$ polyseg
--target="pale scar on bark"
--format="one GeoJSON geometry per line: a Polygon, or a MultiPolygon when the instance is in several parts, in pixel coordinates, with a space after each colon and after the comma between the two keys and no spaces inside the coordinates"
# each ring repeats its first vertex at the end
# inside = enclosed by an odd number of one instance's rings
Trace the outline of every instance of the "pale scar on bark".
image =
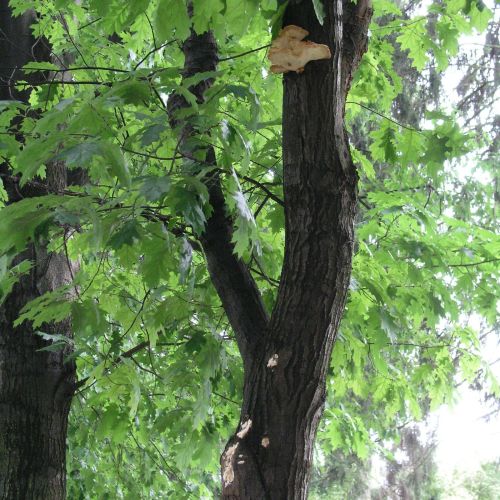
{"type": "MultiPolygon", "coordinates": [[[[235,455],[236,449],[238,448],[239,442],[236,443],[228,447],[223,456],[222,461],[222,478],[225,485],[227,485],[233,482],[235,476],[234,474],[233,459],[235,455]]],[[[248,419],[240,425],[240,431],[236,435],[239,439],[243,439],[249,431],[252,425],[252,419],[248,419]]],[[[246,462],[243,460],[238,460],[236,464],[243,464],[246,462]]],[[[237,458],[244,458],[243,454],[239,454],[237,458]]]]}
{"type": "Polygon", "coordinates": [[[224,454],[223,458],[222,471],[222,478],[225,485],[227,485],[233,482],[235,477],[234,472],[232,461],[237,448],[239,444],[238,442],[233,445],[228,447],[228,448],[224,454]]]}
{"type": "Polygon", "coordinates": [[[267,364],[268,369],[269,368],[273,368],[277,366],[278,364],[278,358],[279,358],[278,354],[275,354],[268,360],[267,364]]]}
{"type": "Polygon", "coordinates": [[[236,434],[239,439],[243,439],[245,436],[249,431],[252,425],[252,421],[253,420],[249,419],[242,423],[240,427],[240,431],[236,434]]]}
{"type": "Polygon", "coordinates": [[[274,73],[285,73],[290,71],[294,71],[300,73],[304,71],[304,66],[310,61],[331,58],[330,48],[326,45],[303,40],[310,32],[300,27],[293,25],[289,25],[282,29],[277,38],[273,41],[268,54],[268,57],[272,64],[270,70],[274,73]]]}

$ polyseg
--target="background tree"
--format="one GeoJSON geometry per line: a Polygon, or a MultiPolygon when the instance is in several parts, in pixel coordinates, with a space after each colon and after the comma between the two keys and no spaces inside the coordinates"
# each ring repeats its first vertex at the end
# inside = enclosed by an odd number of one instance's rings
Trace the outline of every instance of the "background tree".
{"type": "Polygon", "coordinates": [[[463,479],[463,486],[469,493],[479,500],[491,500],[497,497],[500,493],[500,468],[499,461],[498,460],[482,464],[478,471],[471,477],[467,477],[463,479]]]}
{"type": "MultiPolygon", "coordinates": [[[[29,324],[17,321],[21,310],[29,303],[61,287],[68,289],[75,267],[62,250],[50,251],[46,228],[30,225],[30,214],[22,208],[22,200],[62,193],[68,182],[64,164],[60,161],[48,162],[44,177],[37,177],[24,184],[12,166],[7,155],[17,148],[16,142],[23,143],[25,134],[33,131],[33,125],[39,114],[38,106],[28,107],[30,90],[16,86],[21,79],[31,84],[33,77],[21,69],[28,63],[45,63],[51,60],[51,49],[42,35],[32,35],[30,26],[37,21],[34,11],[30,10],[15,17],[6,0],[0,3],[0,93],[1,125],[9,132],[1,138],[2,153],[0,173],[3,184],[6,204],[22,217],[24,227],[35,240],[26,246],[14,238],[9,241],[7,251],[0,256],[0,272],[3,279],[0,292],[0,498],[65,498],[66,478],[66,464],[65,459],[68,416],[76,369],[74,361],[68,358],[71,334],[70,321],[63,316],[52,322],[43,322],[38,330],[29,324]],[[53,349],[52,338],[60,338],[66,347],[53,349]]],[[[65,241],[70,229],[63,224],[58,225],[65,241]]],[[[48,72],[42,72],[39,76],[49,78],[48,72]]]]}

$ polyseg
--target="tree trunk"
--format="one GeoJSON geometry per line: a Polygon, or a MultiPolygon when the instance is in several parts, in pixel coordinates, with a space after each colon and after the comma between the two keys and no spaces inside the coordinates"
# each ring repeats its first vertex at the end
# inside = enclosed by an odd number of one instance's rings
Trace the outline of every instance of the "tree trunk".
{"type": "MultiPolygon", "coordinates": [[[[56,500],[65,498],[65,485],[66,479],[65,460],[67,423],[75,375],[74,361],[65,361],[68,350],[53,352],[39,350],[49,345],[26,322],[17,327],[13,325],[23,307],[30,301],[71,281],[75,266],[63,254],[48,253],[44,242],[35,242],[14,259],[14,263],[29,259],[33,264],[31,271],[20,280],[0,307],[0,499],[31,499],[56,500]]],[[[35,18],[33,11],[16,18],[12,17],[7,0],[0,0],[0,100],[16,99],[27,100],[28,92],[18,92],[14,87],[16,80],[30,78],[17,69],[31,61],[49,61],[50,52],[44,41],[32,38],[30,27],[35,18]]],[[[0,171],[8,196],[8,203],[13,203],[27,197],[40,195],[49,192],[60,192],[66,185],[66,171],[63,164],[56,163],[47,167],[47,178],[34,189],[29,182],[23,189],[6,164],[0,165],[0,171]]],[[[70,320],[56,324],[42,325],[41,331],[71,336],[70,320]]]]}
{"type": "Polygon", "coordinates": [[[250,369],[245,374],[244,398],[239,431],[230,440],[221,459],[224,498],[265,499],[306,499],[314,441],[325,398],[325,382],[332,349],[343,312],[350,278],[357,191],[357,173],[350,154],[344,119],[346,97],[353,73],[366,49],[367,29],[371,15],[371,7],[362,1],[356,5],[340,1],[324,2],[326,15],[323,27],[318,23],[311,1],[291,3],[285,12],[284,25],[297,25],[309,31],[309,40],[331,46],[332,60],[309,63],[302,74],[288,73],[284,76],[283,122],[283,148],[286,231],[285,254],[277,301],[270,321],[265,345],[259,346],[250,369]]]}
{"type": "MultiPolygon", "coordinates": [[[[222,476],[222,497],[226,499],[306,499],[314,441],[325,398],[325,380],[333,345],[344,309],[350,277],[357,192],[357,173],[351,157],[344,123],[345,103],[353,73],[366,49],[368,26],[372,11],[368,0],[361,0],[357,5],[341,0],[324,2],[326,14],[323,26],[319,24],[311,0],[292,0],[284,13],[284,26],[293,24],[309,30],[309,40],[329,45],[332,59],[309,63],[302,74],[288,73],[284,77],[283,126],[283,147],[286,232],[285,255],[277,300],[270,320],[266,315],[255,284],[245,264],[234,255],[231,241],[232,227],[217,174],[208,174],[206,181],[213,210],[201,239],[211,277],[234,331],[243,358],[245,371],[243,402],[239,428],[228,442],[221,458],[222,476]]],[[[216,41],[211,33],[197,35],[193,32],[184,45],[185,60],[184,77],[215,69],[217,62],[216,41]]],[[[176,127],[175,110],[189,105],[182,95],[169,98],[170,122],[176,127]]],[[[200,103],[211,81],[205,80],[190,89],[200,103]]],[[[206,164],[215,165],[215,152],[209,147],[206,152],[206,164]]],[[[197,132],[187,124],[182,131],[183,139],[197,132]]]]}
{"type": "MultiPolygon", "coordinates": [[[[71,278],[64,255],[48,254],[42,246],[31,245],[18,259],[31,259],[35,264],[31,273],[21,279],[0,309],[0,499],[26,499],[55,500],[65,498],[65,459],[67,424],[75,373],[74,363],[63,360],[70,353],[65,350],[55,352],[39,351],[48,345],[40,336],[36,335],[26,323],[16,328],[12,326],[24,305],[44,292],[69,283],[71,278]]],[[[70,330],[69,321],[54,325],[45,325],[41,328],[44,332],[68,335],[70,330]]]]}

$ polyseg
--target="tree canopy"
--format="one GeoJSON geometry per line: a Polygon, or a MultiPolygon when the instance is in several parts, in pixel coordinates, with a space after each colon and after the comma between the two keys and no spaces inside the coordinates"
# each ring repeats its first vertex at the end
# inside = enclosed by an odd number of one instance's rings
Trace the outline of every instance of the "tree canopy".
{"type": "MultiPolygon", "coordinates": [[[[0,68],[4,86],[6,74],[16,78],[18,97],[0,102],[0,160],[4,165],[0,194],[0,301],[5,300],[21,277],[30,272],[34,262],[16,258],[31,242],[42,243],[71,268],[71,281],[30,301],[22,310],[16,325],[30,323],[50,351],[62,351],[76,362],[78,380],[69,421],[68,498],[215,498],[219,491],[219,456],[238,425],[243,394],[243,363],[234,332],[209,271],[202,237],[214,209],[209,176],[218,177],[233,230],[234,253],[252,275],[268,316],[276,305],[285,248],[282,129],[283,100],[283,77],[270,73],[266,54],[290,3],[274,0],[192,0],[190,13],[184,0],[127,1],[15,0],[10,2],[16,16],[31,8],[38,14],[32,30],[50,45],[51,60],[27,62],[22,68],[0,68]],[[191,33],[212,33],[219,53],[216,69],[186,75],[184,43],[191,33]],[[59,189],[46,187],[47,165],[64,164],[70,177],[83,172],[87,182],[71,182],[59,189]],[[44,326],[71,317],[73,337],[52,332],[44,326]],[[8,189],[31,193],[9,201],[8,189]],[[203,100],[191,90],[204,84],[203,100]],[[214,152],[213,161],[207,160],[207,148],[214,152]],[[174,107],[176,95],[185,103],[174,107]],[[187,126],[197,134],[184,134],[187,126]]],[[[458,383],[474,384],[493,400],[500,398],[500,387],[482,353],[484,341],[497,333],[500,245],[495,218],[498,195],[498,119],[491,105],[498,72],[498,24],[491,9],[482,0],[406,1],[374,0],[368,49],[352,79],[345,118],[359,179],[353,262],[346,307],[328,370],[326,403],[315,448],[315,471],[324,472],[329,456],[340,451],[364,459],[400,435],[400,429],[454,398],[458,383]],[[462,44],[464,36],[481,35],[475,51],[462,44]],[[456,88],[457,98],[445,99],[456,88]]],[[[328,14],[322,0],[311,0],[320,25],[328,14]]]]}

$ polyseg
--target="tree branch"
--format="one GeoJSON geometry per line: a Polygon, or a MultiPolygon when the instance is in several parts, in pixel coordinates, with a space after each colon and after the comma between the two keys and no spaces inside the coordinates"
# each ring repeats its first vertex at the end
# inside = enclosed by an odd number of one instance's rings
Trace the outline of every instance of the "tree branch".
{"type": "MultiPolygon", "coordinates": [[[[211,145],[206,145],[204,165],[208,172],[205,176],[204,181],[209,193],[209,202],[212,207],[212,212],[206,224],[205,230],[200,239],[205,254],[210,275],[235,334],[244,361],[249,362],[254,347],[267,333],[268,317],[256,284],[246,264],[234,254],[234,246],[232,242],[233,230],[231,220],[227,213],[225,200],[220,181],[220,173],[216,166],[215,150],[211,145]]],[[[215,70],[218,60],[216,43],[211,31],[200,35],[192,32],[182,47],[185,57],[183,73],[184,78],[188,78],[198,73],[215,70]]],[[[192,125],[178,121],[175,112],[190,105],[181,94],[174,94],[169,98],[168,105],[169,120],[173,128],[183,125],[179,143],[179,152],[183,155],[183,145],[188,138],[198,133],[192,125]]],[[[204,93],[214,82],[208,78],[189,88],[199,103],[204,102],[204,93]]]]}
{"type": "Polygon", "coordinates": [[[231,60],[248,55],[249,54],[265,49],[271,46],[271,44],[267,44],[267,45],[262,46],[255,49],[249,50],[245,52],[231,56],[219,59],[219,62],[223,62],[231,60]]]}
{"type": "MultiPolygon", "coordinates": [[[[141,342],[133,347],[117,356],[114,360],[111,365],[108,369],[118,365],[123,359],[131,358],[136,354],[146,348],[150,347],[149,339],[145,341],[141,342]]],[[[86,377],[79,380],[75,383],[74,388],[75,391],[79,389],[86,384],[90,377],[86,377]]],[[[159,342],[155,345],[160,346],[175,346],[184,344],[184,342],[159,342]]]]}
{"type": "Polygon", "coordinates": [[[284,204],[283,200],[276,195],[265,186],[265,185],[250,177],[245,175],[239,177],[243,178],[242,179],[256,186],[267,194],[269,198],[270,198],[277,203],[282,206],[284,206],[284,204]]]}

